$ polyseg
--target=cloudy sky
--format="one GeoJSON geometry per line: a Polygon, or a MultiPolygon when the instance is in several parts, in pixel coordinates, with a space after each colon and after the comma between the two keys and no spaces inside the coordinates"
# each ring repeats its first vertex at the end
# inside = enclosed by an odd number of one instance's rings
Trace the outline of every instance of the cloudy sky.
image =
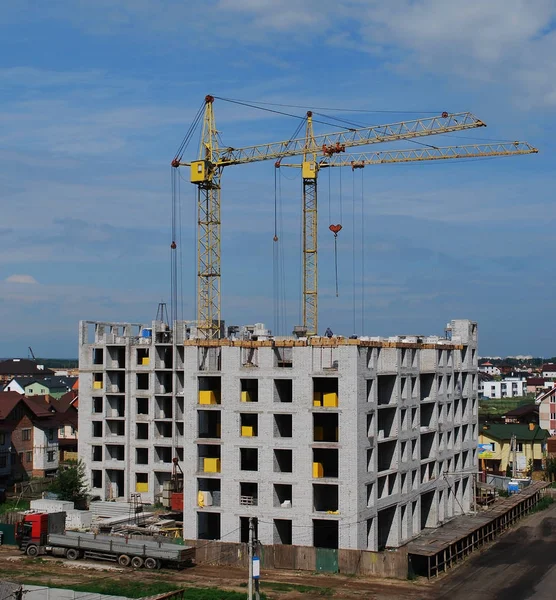
{"type": "MultiPolygon", "coordinates": [[[[325,114],[317,131],[341,130],[338,118],[364,125],[395,122],[439,113],[470,111],[488,124],[488,128],[423,140],[441,146],[496,140],[526,140],[541,150],[537,156],[370,167],[354,174],[348,169],[321,172],[319,183],[320,327],[348,335],[441,334],[448,319],[467,318],[479,321],[482,354],[556,355],[553,332],[555,293],[554,263],[556,208],[553,202],[556,94],[556,0],[520,0],[300,0],[156,0],[54,0],[7,2],[0,13],[0,324],[0,356],[25,356],[30,344],[38,356],[77,356],[77,324],[80,319],[147,322],[155,317],[158,301],[169,301],[170,262],[171,159],[207,93],[302,116],[308,108],[325,114]],[[333,238],[329,224],[342,223],[338,244],[339,296],[335,295],[333,238]]],[[[273,162],[231,167],[224,172],[222,199],[223,315],[228,324],[262,322],[282,333],[300,322],[300,183],[298,170],[282,168],[275,177],[273,162]],[[275,202],[279,242],[274,244],[275,202]]],[[[223,144],[235,147],[290,138],[300,121],[216,99],[214,109],[223,144]]],[[[179,309],[186,319],[195,316],[195,195],[184,169],[181,187],[181,273],[183,296],[179,309]]],[[[199,151],[196,135],[183,158],[193,160],[199,151]]]]}

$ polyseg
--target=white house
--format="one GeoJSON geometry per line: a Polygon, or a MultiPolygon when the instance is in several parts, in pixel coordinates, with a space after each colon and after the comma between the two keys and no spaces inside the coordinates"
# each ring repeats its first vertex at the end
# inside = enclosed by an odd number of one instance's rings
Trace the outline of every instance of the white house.
{"type": "Polygon", "coordinates": [[[547,363],[549,364],[544,364],[542,367],[542,377],[545,378],[556,378],[556,363],[547,363]]]}
{"type": "Polygon", "coordinates": [[[488,381],[480,384],[480,392],[483,397],[492,398],[508,398],[527,395],[527,380],[523,378],[514,377],[516,378],[507,378],[501,381],[488,381]]]}
{"type": "Polygon", "coordinates": [[[479,365],[479,371],[482,372],[486,373],[493,376],[500,375],[501,372],[499,368],[495,366],[491,363],[487,361],[487,362],[483,363],[479,365]]]}

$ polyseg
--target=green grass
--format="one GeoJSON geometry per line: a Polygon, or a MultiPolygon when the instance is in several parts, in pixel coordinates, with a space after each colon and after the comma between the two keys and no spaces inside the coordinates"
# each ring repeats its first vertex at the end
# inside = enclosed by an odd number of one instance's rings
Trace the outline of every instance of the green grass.
{"type": "Polygon", "coordinates": [[[534,403],[534,396],[528,397],[519,397],[499,399],[481,400],[479,402],[479,417],[498,416],[502,416],[507,412],[521,406],[534,403]]]}
{"type": "Polygon", "coordinates": [[[312,586],[294,584],[274,582],[261,582],[261,587],[263,587],[273,591],[279,591],[283,592],[296,591],[302,593],[311,593],[325,597],[329,597],[333,596],[333,591],[329,588],[323,588],[312,586]]]}
{"type": "Polygon", "coordinates": [[[4,503],[0,504],[0,514],[4,514],[10,512],[15,512],[28,510],[30,506],[30,502],[27,500],[17,500],[11,499],[4,503]]]}
{"type": "Polygon", "coordinates": [[[550,496],[546,496],[542,498],[541,498],[534,508],[529,512],[534,513],[540,512],[546,509],[554,503],[554,499],[550,496]]]}
{"type": "MultiPolygon", "coordinates": [[[[139,598],[172,592],[183,588],[173,584],[162,582],[149,583],[142,581],[114,581],[111,574],[110,578],[79,584],[59,584],[55,582],[47,582],[36,580],[26,580],[27,584],[52,587],[83,592],[122,596],[129,598],[139,598]]],[[[226,591],[216,588],[192,588],[184,589],[183,600],[246,600],[247,594],[243,592],[226,591]]],[[[266,596],[260,595],[263,600],[266,596]]]]}

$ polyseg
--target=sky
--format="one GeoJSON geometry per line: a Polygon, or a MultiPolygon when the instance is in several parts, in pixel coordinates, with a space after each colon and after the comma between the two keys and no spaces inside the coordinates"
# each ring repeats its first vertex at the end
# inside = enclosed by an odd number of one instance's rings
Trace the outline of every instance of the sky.
{"type": "MultiPolygon", "coordinates": [[[[420,140],[435,145],[471,144],[496,140],[525,140],[539,149],[539,154],[519,157],[372,166],[354,173],[348,168],[321,171],[319,178],[319,329],[346,335],[443,334],[446,322],[458,317],[479,321],[480,355],[555,355],[554,328],[556,218],[554,168],[556,96],[556,0],[512,0],[297,0],[209,0],[193,3],[182,0],[21,0],[3,5],[0,24],[0,356],[26,356],[28,345],[40,357],[77,357],[78,320],[149,322],[155,318],[159,301],[170,302],[171,162],[206,94],[215,95],[214,112],[223,145],[236,147],[290,139],[308,109],[321,113],[315,132],[342,131],[342,119],[362,125],[390,123],[448,112],[471,111],[488,127],[420,140]],[[336,297],[334,238],[328,226],[343,224],[337,240],[338,292],[336,297]],[[225,101],[234,99],[293,115],[287,116],[225,101]]],[[[301,185],[299,169],[275,169],[272,161],[226,168],[222,180],[222,312],[227,324],[262,322],[281,335],[301,322],[301,185]]],[[[185,168],[179,170],[179,317],[195,319],[196,235],[195,189],[185,168]]],[[[199,152],[197,132],[183,155],[193,161],[199,152]]],[[[418,147],[406,141],[395,146],[406,150],[418,147]]]]}

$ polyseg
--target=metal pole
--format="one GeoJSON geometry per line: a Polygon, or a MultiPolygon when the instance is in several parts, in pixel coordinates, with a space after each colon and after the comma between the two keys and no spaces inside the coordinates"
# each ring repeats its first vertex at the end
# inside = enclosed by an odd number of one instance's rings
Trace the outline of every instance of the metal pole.
{"type": "Polygon", "coordinates": [[[515,433],[512,437],[513,455],[513,471],[513,478],[515,479],[517,476],[517,439],[515,433]]]}
{"type": "Polygon", "coordinates": [[[248,593],[248,600],[253,600],[253,557],[254,535],[254,522],[253,517],[249,517],[249,532],[248,555],[249,566],[248,593]]]}

